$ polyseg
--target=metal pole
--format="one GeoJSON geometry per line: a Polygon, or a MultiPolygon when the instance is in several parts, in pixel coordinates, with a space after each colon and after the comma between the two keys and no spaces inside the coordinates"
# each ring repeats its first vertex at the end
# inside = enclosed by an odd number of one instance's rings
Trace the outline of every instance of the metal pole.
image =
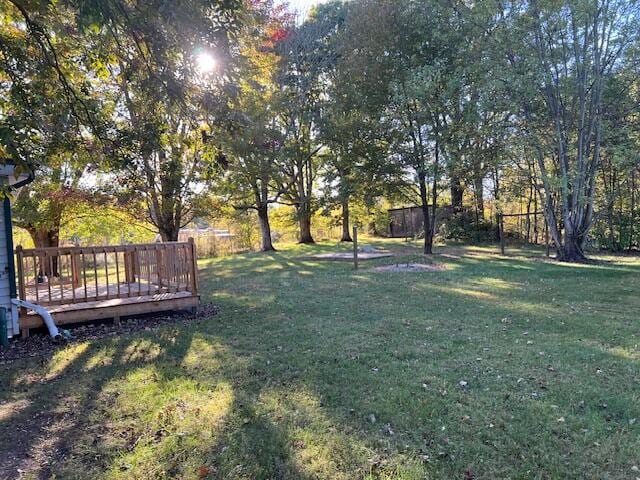
{"type": "Polygon", "coordinates": [[[354,269],[358,270],[358,245],[357,232],[357,228],[355,225],[353,228],[353,251],[354,269]]]}

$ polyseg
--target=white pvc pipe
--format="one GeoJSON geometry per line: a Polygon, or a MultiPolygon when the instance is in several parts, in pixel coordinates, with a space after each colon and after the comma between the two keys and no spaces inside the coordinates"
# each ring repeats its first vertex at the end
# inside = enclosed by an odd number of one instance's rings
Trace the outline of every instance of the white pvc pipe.
{"type": "Polygon", "coordinates": [[[58,340],[63,337],[55,324],[53,319],[50,313],[47,309],[40,305],[19,299],[11,299],[12,303],[18,306],[26,308],[34,311],[41,316],[48,329],[50,335],[53,339],[58,340]]]}

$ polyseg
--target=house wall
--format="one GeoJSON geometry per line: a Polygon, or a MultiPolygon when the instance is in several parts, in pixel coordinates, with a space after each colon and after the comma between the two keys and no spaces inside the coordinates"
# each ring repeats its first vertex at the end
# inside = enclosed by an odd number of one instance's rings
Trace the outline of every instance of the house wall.
{"type": "MultiPolygon", "coordinates": [[[[1,212],[0,219],[0,307],[7,308],[7,316],[8,336],[11,337],[19,333],[17,314],[17,310],[11,303],[11,284],[9,260],[9,250],[13,248],[7,245],[7,228],[5,220],[5,215],[10,212],[5,211],[10,209],[8,201],[0,201],[1,212]]],[[[14,277],[13,282],[16,282],[14,277]]]]}

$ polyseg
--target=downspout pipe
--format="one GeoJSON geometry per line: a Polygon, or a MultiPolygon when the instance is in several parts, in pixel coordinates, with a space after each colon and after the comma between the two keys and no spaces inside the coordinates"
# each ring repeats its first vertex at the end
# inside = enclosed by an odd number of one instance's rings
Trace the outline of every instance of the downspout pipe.
{"type": "Polygon", "coordinates": [[[64,337],[55,324],[53,319],[49,311],[44,307],[40,305],[36,304],[20,299],[15,298],[11,300],[13,304],[19,307],[23,307],[32,310],[42,317],[43,320],[48,329],[50,335],[52,339],[56,340],[60,340],[64,337]]]}
{"type": "Polygon", "coordinates": [[[20,188],[34,181],[35,177],[35,174],[33,168],[29,167],[29,170],[26,178],[15,183],[10,185],[10,189],[13,190],[20,188]]]}

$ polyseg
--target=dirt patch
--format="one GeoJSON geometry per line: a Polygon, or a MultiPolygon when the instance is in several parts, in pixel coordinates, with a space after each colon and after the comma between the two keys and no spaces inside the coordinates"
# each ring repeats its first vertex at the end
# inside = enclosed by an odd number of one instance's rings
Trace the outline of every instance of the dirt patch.
{"type": "Polygon", "coordinates": [[[438,271],[443,271],[447,269],[446,265],[434,263],[432,264],[408,263],[400,263],[394,264],[381,266],[373,268],[369,271],[378,272],[408,272],[413,273],[417,272],[438,271]]]}
{"type": "Polygon", "coordinates": [[[99,323],[88,323],[76,326],[63,326],[71,332],[72,337],[70,341],[55,342],[46,334],[46,330],[42,328],[42,333],[32,330],[32,335],[26,339],[17,338],[11,341],[8,349],[0,348],[0,365],[11,363],[17,359],[43,356],[62,348],[70,342],[90,340],[140,331],[149,331],[165,325],[171,325],[192,323],[212,317],[218,313],[219,308],[212,304],[203,304],[198,309],[197,313],[179,312],[171,312],[163,314],[123,319],[118,323],[111,321],[99,323]]]}
{"type": "MultiPolygon", "coordinates": [[[[335,253],[329,253],[317,254],[310,257],[311,259],[318,260],[352,261],[353,261],[353,252],[337,252],[335,253]]],[[[379,252],[358,252],[358,260],[370,260],[389,257],[393,256],[393,254],[389,252],[377,251],[379,252]]]]}

